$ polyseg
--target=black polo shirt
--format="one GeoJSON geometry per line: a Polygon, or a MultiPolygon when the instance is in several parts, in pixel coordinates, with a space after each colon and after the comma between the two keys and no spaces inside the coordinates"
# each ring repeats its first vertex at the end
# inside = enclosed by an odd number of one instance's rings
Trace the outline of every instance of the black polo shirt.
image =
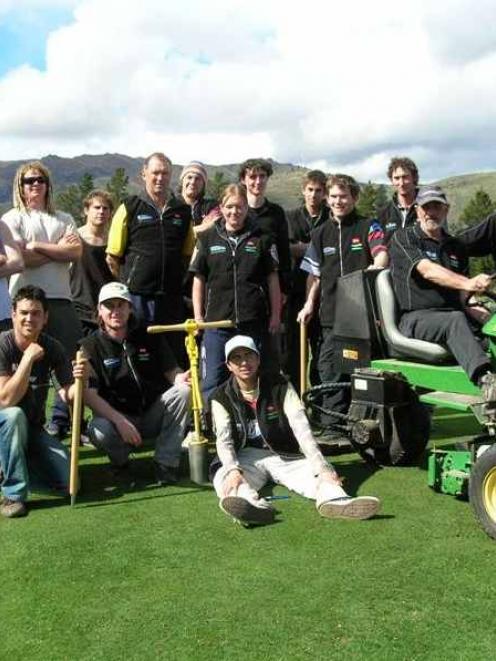
{"type": "Polygon", "coordinates": [[[479,257],[492,255],[496,260],[496,213],[492,213],[480,223],[474,226],[468,228],[460,233],[457,238],[464,246],[469,257],[479,257]]]}
{"type": "Polygon", "coordinates": [[[419,224],[409,228],[401,229],[394,233],[389,246],[391,265],[391,274],[394,288],[400,308],[403,312],[408,311],[426,309],[461,309],[460,291],[438,285],[422,277],[415,266],[423,259],[428,259],[452,271],[465,275],[468,270],[468,261],[464,247],[457,239],[443,231],[440,242],[431,238],[424,233],[419,224]]]}
{"type": "Polygon", "coordinates": [[[91,376],[89,386],[97,389],[99,395],[118,411],[131,415],[140,415],[164,392],[171,386],[164,374],[178,365],[164,335],[149,335],[144,328],[139,327],[129,331],[128,336],[123,343],[113,339],[101,329],[83,340],[82,347],[89,361],[94,374],[91,376]]]}
{"type": "MultiPolygon", "coordinates": [[[[295,244],[301,242],[308,244],[310,241],[311,232],[323,224],[329,217],[329,209],[326,205],[322,205],[318,216],[312,217],[309,213],[305,205],[287,212],[287,216],[290,244],[295,244]]],[[[306,286],[307,274],[300,267],[302,259],[293,260],[292,279],[292,295],[296,298],[302,299],[306,293],[306,286]]]]}
{"type": "Polygon", "coordinates": [[[323,327],[333,327],[335,312],[335,293],[339,277],[357,270],[363,270],[373,263],[374,257],[380,252],[386,250],[383,231],[378,221],[374,219],[367,219],[354,211],[339,222],[331,218],[312,233],[310,245],[301,263],[301,268],[308,273],[320,278],[320,320],[323,327]]]}

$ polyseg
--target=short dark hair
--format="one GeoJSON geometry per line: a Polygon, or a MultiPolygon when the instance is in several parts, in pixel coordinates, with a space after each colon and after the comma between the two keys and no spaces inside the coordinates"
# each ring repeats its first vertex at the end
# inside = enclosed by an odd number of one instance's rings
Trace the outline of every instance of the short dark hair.
{"type": "Polygon", "coordinates": [[[353,198],[357,199],[360,193],[360,186],[356,180],[349,175],[337,173],[329,176],[326,183],[326,192],[329,193],[329,191],[333,186],[337,186],[341,188],[347,189],[353,198]]]}
{"type": "Polygon", "coordinates": [[[304,189],[308,183],[313,183],[320,184],[325,190],[327,179],[327,175],[323,171],[319,170],[311,170],[306,173],[303,180],[302,185],[304,189]]]}
{"type": "Polygon", "coordinates": [[[241,165],[239,171],[238,177],[239,181],[243,180],[248,170],[261,170],[265,172],[268,178],[273,174],[273,167],[271,163],[267,159],[259,158],[252,158],[244,161],[241,165]]]}
{"type": "Polygon", "coordinates": [[[44,312],[48,312],[48,303],[45,292],[42,288],[32,285],[28,285],[19,289],[12,299],[12,306],[14,310],[17,308],[17,303],[22,300],[37,301],[41,303],[44,312]]]}
{"type": "Polygon", "coordinates": [[[413,178],[415,186],[417,185],[419,180],[419,174],[418,169],[415,163],[410,158],[406,157],[393,157],[390,162],[388,167],[387,174],[389,179],[392,180],[393,171],[400,167],[409,171],[413,178]]]}

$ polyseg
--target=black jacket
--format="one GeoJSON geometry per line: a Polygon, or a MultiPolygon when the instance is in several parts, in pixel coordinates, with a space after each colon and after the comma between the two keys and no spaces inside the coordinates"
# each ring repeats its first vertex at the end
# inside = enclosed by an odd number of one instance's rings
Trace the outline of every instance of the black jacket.
{"type": "Polygon", "coordinates": [[[383,231],[378,221],[365,218],[354,211],[338,223],[331,219],[322,225],[312,233],[311,243],[303,261],[320,270],[320,318],[322,326],[333,327],[335,312],[335,293],[339,277],[357,270],[363,270],[373,263],[374,256],[381,250],[385,249],[383,231]]]}
{"type": "Polygon", "coordinates": [[[190,271],[205,278],[207,289],[207,299],[205,307],[205,321],[233,320],[236,324],[247,322],[259,321],[265,324],[269,314],[269,307],[265,291],[269,274],[275,270],[276,266],[271,256],[270,249],[273,240],[248,221],[243,231],[238,235],[236,245],[227,234],[223,220],[219,220],[198,238],[198,251],[190,271]]]}
{"type": "Polygon", "coordinates": [[[409,209],[404,220],[403,215],[400,209],[398,201],[397,193],[394,193],[392,198],[379,212],[378,217],[384,231],[386,242],[388,244],[394,232],[398,229],[413,226],[417,221],[416,206],[415,202],[409,209]]]}
{"type": "Polygon", "coordinates": [[[128,237],[126,249],[123,256],[124,261],[121,276],[122,281],[126,283],[132,293],[149,295],[166,294],[179,296],[181,294],[182,276],[184,272],[183,259],[183,249],[190,229],[191,213],[189,206],[179,203],[174,197],[162,213],[150,200],[138,196],[131,196],[124,201],[127,213],[127,227],[128,237]]]}
{"type": "Polygon", "coordinates": [[[161,336],[147,334],[145,329],[139,327],[129,331],[127,339],[122,343],[114,340],[101,329],[83,340],[82,347],[89,361],[94,374],[90,379],[90,387],[97,389],[99,395],[117,410],[125,414],[140,415],[171,385],[164,376],[166,372],[176,367],[176,361],[165,339],[161,336]]]}

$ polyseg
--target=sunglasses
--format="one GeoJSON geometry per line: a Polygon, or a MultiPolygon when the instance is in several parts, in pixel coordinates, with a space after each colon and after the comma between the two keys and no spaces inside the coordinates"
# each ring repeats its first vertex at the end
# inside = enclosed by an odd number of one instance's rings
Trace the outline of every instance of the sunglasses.
{"type": "Polygon", "coordinates": [[[45,177],[40,175],[40,176],[23,177],[22,180],[22,184],[32,185],[37,184],[47,184],[49,180],[45,177]]]}

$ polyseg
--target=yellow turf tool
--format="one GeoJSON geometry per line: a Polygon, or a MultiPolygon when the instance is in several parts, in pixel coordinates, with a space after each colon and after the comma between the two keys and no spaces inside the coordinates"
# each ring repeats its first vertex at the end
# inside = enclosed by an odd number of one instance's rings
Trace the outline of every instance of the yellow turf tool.
{"type": "Polygon", "coordinates": [[[186,333],[185,344],[190,364],[191,378],[191,398],[194,426],[194,439],[190,441],[188,448],[189,452],[190,477],[192,481],[198,484],[205,484],[208,480],[208,459],[207,446],[208,442],[202,431],[202,420],[203,404],[200,386],[199,369],[199,351],[195,336],[198,331],[208,329],[233,327],[233,321],[201,322],[188,318],[183,324],[148,326],[147,333],[157,333],[178,331],[186,333]]]}

